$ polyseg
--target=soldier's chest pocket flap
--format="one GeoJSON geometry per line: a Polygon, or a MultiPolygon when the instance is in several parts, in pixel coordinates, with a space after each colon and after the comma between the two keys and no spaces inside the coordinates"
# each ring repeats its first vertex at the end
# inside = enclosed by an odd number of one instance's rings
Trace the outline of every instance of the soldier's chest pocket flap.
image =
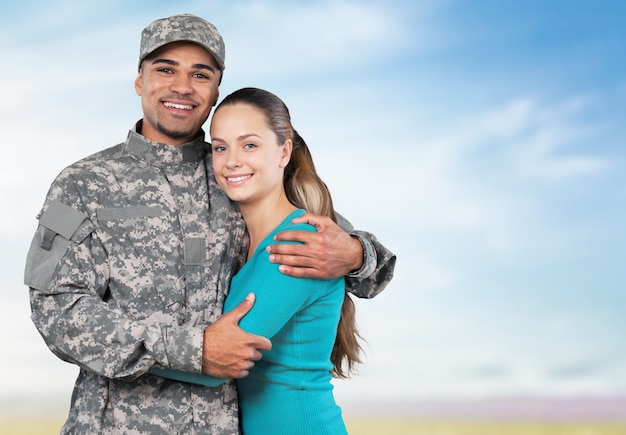
{"type": "Polygon", "coordinates": [[[104,222],[120,220],[125,220],[133,218],[158,217],[162,215],[162,210],[160,206],[145,206],[138,205],[134,206],[130,206],[109,208],[102,208],[97,211],[97,217],[99,222],[104,222]]]}
{"type": "MultiPolygon", "coordinates": [[[[133,206],[100,209],[96,212],[99,229],[98,233],[103,246],[112,259],[128,258],[133,257],[144,267],[150,268],[150,263],[156,258],[174,254],[173,251],[180,243],[172,230],[173,223],[162,210],[160,206],[133,206]]],[[[112,267],[123,267],[125,262],[113,262],[112,267]]]]}
{"type": "Polygon", "coordinates": [[[145,238],[154,236],[164,224],[162,221],[163,212],[160,206],[130,206],[110,208],[104,208],[97,210],[96,214],[100,228],[104,232],[103,237],[106,241],[113,239],[118,240],[130,237],[136,241],[140,241],[145,238]]]}

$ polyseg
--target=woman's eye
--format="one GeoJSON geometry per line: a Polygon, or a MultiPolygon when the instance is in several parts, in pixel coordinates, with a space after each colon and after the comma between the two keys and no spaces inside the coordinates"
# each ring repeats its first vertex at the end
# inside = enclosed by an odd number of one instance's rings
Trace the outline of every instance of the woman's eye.
{"type": "Polygon", "coordinates": [[[251,143],[249,143],[244,145],[244,149],[251,149],[256,148],[256,145],[251,143]]]}

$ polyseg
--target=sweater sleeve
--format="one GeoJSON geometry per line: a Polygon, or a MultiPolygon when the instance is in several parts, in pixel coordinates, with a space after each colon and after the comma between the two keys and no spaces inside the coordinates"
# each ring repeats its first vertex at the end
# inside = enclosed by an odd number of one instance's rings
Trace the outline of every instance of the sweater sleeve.
{"type": "Polygon", "coordinates": [[[231,289],[233,297],[228,297],[225,304],[225,312],[235,308],[249,292],[254,292],[256,296],[255,303],[252,309],[240,322],[241,328],[248,332],[266,337],[271,339],[295,314],[305,306],[313,302],[328,290],[335,280],[320,280],[294,277],[280,273],[277,265],[269,262],[264,249],[255,256],[254,263],[245,272],[234,280],[231,289]]]}

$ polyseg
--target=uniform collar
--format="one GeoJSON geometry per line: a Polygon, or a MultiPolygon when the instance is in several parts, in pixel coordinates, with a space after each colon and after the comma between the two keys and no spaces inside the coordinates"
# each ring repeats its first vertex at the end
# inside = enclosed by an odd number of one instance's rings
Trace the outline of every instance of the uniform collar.
{"type": "Polygon", "coordinates": [[[142,161],[152,166],[163,167],[178,166],[182,164],[196,162],[205,157],[208,146],[204,141],[205,134],[202,129],[197,138],[192,141],[181,145],[175,146],[150,141],[140,134],[142,124],[142,120],[138,121],[133,130],[130,130],[124,146],[127,152],[142,161]]]}

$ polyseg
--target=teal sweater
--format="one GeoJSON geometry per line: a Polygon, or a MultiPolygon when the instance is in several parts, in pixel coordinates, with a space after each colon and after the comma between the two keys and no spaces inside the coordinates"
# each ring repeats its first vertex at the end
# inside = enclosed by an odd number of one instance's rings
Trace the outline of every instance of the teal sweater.
{"type": "MultiPolygon", "coordinates": [[[[241,320],[240,325],[246,331],[272,339],[272,351],[263,352],[263,359],[257,362],[247,378],[237,379],[243,431],[245,435],[266,434],[347,434],[342,418],[340,409],[336,404],[332,393],[330,356],[334,342],[345,290],[344,279],[320,280],[290,277],[279,272],[276,264],[270,263],[265,249],[268,245],[276,243],[272,238],[276,233],[291,229],[315,231],[313,226],[306,224],[292,225],[291,220],[304,214],[304,210],[297,210],[292,213],[260,243],[254,254],[233,279],[224,307],[224,312],[232,311],[250,291],[256,293],[256,302],[251,311],[241,320]]],[[[219,385],[223,381],[207,375],[152,368],[152,373],[168,378],[211,386],[219,385]]]]}

